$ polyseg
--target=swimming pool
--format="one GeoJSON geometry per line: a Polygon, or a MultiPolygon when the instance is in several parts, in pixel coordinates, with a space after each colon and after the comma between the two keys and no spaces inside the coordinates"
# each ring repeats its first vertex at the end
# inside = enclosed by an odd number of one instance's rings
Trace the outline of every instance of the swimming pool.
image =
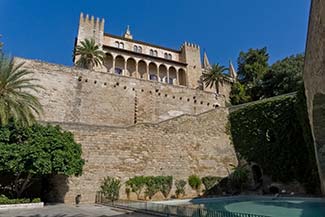
{"type": "Polygon", "coordinates": [[[283,198],[261,197],[255,197],[240,196],[236,197],[228,197],[205,199],[183,200],[183,202],[179,201],[174,203],[175,205],[197,207],[214,210],[233,212],[240,213],[245,213],[275,217],[325,217],[325,200],[318,198],[283,198]]]}

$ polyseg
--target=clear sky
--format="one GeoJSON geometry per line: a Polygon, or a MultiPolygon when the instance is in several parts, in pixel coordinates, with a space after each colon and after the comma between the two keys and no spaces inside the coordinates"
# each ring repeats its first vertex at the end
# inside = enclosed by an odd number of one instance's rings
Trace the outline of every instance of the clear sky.
{"type": "Polygon", "coordinates": [[[12,55],[68,65],[72,65],[72,51],[77,31],[80,11],[105,19],[105,31],[112,34],[121,35],[128,24],[135,39],[177,49],[185,40],[200,45],[201,51],[206,50],[211,63],[220,63],[227,66],[229,60],[236,62],[239,52],[252,48],[267,47],[270,55],[270,63],[293,54],[304,52],[306,40],[310,0],[158,0],[63,0],[0,0],[0,32],[3,36],[0,40],[5,43],[5,52],[12,55]]]}

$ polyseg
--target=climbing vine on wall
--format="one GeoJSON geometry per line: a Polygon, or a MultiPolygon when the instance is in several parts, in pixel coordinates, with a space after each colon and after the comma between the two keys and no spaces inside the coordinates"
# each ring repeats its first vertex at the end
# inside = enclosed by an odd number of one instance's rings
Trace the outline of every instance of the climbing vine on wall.
{"type": "Polygon", "coordinates": [[[274,181],[290,182],[296,180],[304,184],[308,192],[315,192],[318,185],[318,178],[313,147],[306,109],[304,91],[299,91],[297,95],[277,97],[277,98],[266,100],[244,107],[232,112],[230,115],[231,133],[234,145],[236,150],[240,156],[249,161],[258,163],[263,169],[264,173],[272,177],[274,181]]]}

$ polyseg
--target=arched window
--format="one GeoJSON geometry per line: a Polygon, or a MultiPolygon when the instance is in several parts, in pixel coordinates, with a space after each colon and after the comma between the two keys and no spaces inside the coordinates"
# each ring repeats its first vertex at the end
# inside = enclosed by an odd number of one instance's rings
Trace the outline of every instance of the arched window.
{"type": "Polygon", "coordinates": [[[150,51],[150,55],[154,56],[152,55],[154,55],[154,52],[151,48],[150,51]]]}
{"type": "Polygon", "coordinates": [[[158,56],[158,53],[156,49],[154,52],[154,56],[158,56]]]}
{"type": "Polygon", "coordinates": [[[171,60],[172,59],[172,55],[170,54],[168,54],[168,58],[171,60]]]}
{"type": "Polygon", "coordinates": [[[166,58],[168,58],[168,54],[166,53],[164,53],[164,58],[168,59],[166,58]]]}
{"type": "Polygon", "coordinates": [[[141,53],[142,53],[142,47],[140,45],[138,48],[138,52],[141,53]]]}
{"type": "Polygon", "coordinates": [[[124,43],[120,42],[119,47],[119,48],[124,49],[124,43]]]}
{"type": "Polygon", "coordinates": [[[136,53],[138,51],[138,47],[135,45],[134,44],[134,49],[133,49],[136,53]]]}
{"type": "Polygon", "coordinates": [[[117,40],[115,43],[115,47],[119,48],[119,42],[117,40]]]}

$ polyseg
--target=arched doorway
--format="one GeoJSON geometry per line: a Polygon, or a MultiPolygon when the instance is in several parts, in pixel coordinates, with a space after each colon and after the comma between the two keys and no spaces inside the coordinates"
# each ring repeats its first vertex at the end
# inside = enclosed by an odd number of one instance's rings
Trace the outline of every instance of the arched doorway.
{"type": "Polygon", "coordinates": [[[149,65],[149,80],[153,80],[158,81],[157,70],[157,65],[151,62],[149,65]]]}
{"type": "Polygon", "coordinates": [[[177,84],[177,74],[176,76],[177,72],[176,69],[174,67],[170,67],[169,70],[169,79],[168,83],[171,84],[177,84]]]}
{"type": "Polygon", "coordinates": [[[141,59],[138,63],[138,71],[140,78],[145,79],[147,79],[148,78],[147,73],[147,64],[142,60],[141,59]]]}
{"type": "Polygon", "coordinates": [[[125,59],[121,56],[120,55],[116,57],[115,60],[115,69],[114,73],[117,74],[122,75],[125,70],[125,59]]]}
{"type": "Polygon", "coordinates": [[[160,77],[159,81],[165,83],[167,83],[167,70],[166,66],[162,64],[162,65],[159,66],[159,79],[160,77]]]}
{"type": "Polygon", "coordinates": [[[129,76],[134,77],[136,76],[136,62],[133,58],[129,58],[127,61],[127,71],[129,76]]]}
{"type": "Polygon", "coordinates": [[[110,53],[106,53],[106,56],[104,57],[103,64],[107,71],[107,72],[111,72],[111,73],[113,72],[112,67],[113,69],[113,57],[110,53]]]}

